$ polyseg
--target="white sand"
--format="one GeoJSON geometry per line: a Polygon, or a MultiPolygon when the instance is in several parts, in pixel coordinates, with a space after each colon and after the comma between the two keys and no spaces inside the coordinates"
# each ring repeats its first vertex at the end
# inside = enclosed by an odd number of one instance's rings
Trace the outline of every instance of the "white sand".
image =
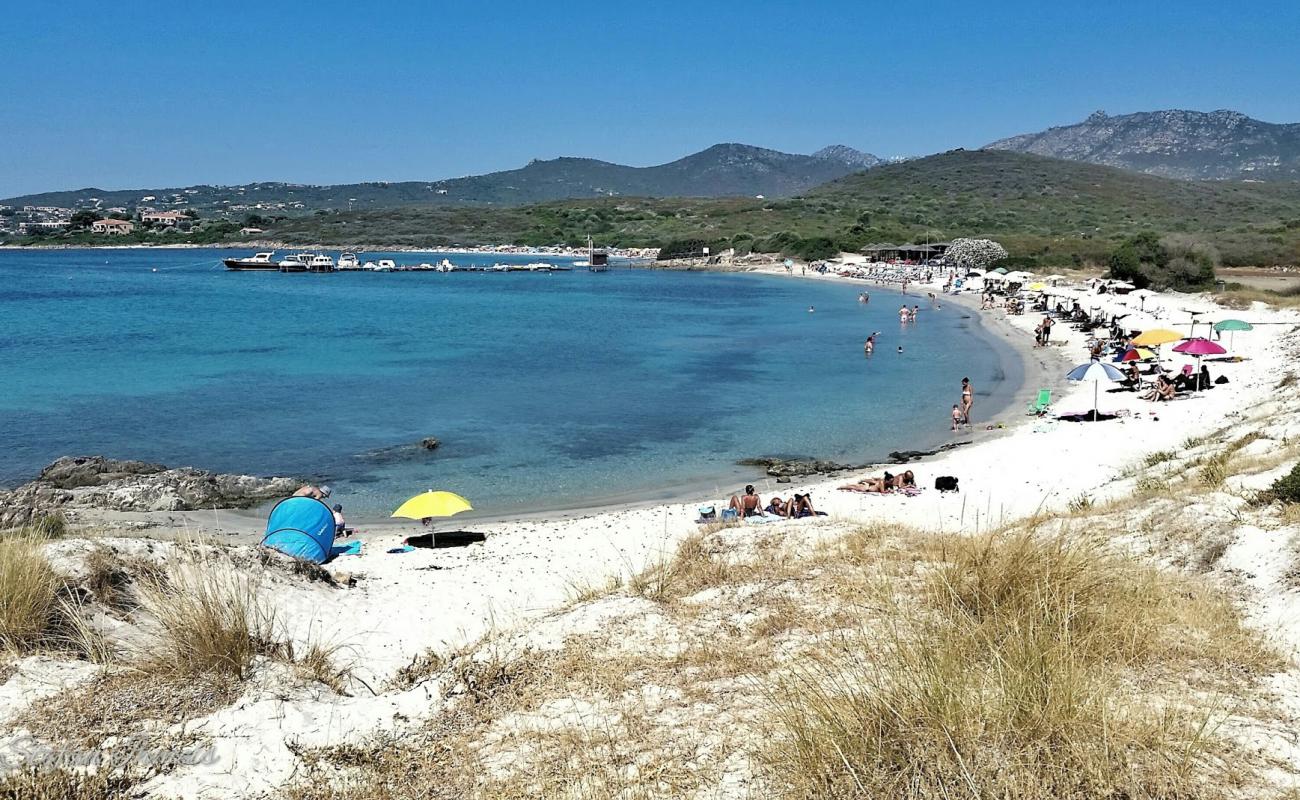
{"type": "MultiPolygon", "coordinates": [[[[338,558],[331,568],[357,576],[356,586],[344,589],[280,579],[271,588],[281,616],[299,642],[314,638],[346,645],[359,675],[376,689],[429,648],[443,650],[475,640],[493,629],[523,629],[568,601],[577,587],[598,586],[614,575],[628,575],[671,553],[676,543],[695,529],[697,501],[550,520],[526,520],[469,527],[486,533],[485,543],[389,555],[386,551],[420,528],[395,529],[366,540],[363,556],[338,558]]],[[[1131,490],[1133,484],[1115,480],[1124,469],[1154,450],[1177,450],[1189,435],[1211,431],[1231,422],[1241,410],[1269,402],[1281,372],[1300,367],[1280,340],[1300,322],[1300,315],[1257,309],[1220,315],[1277,323],[1236,335],[1235,342],[1246,362],[1209,364],[1214,375],[1226,374],[1232,382],[1191,398],[1155,405],[1131,393],[1101,394],[1102,412],[1128,412],[1132,415],[1094,424],[1028,419],[1022,409],[1037,391],[1029,388],[1007,417],[1017,420],[1005,430],[956,434],[955,439],[975,438],[976,444],[910,465],[924,489],[920,496],[864,496],[834,490],[844,479],[776,486],[782,496],[809,490],[817,507],[837,519],[858,523],[889,521],[940,531],[979,531],[1044,508],[1062,508],[1077,497],[1099,500],[1131,490]],[[935,475],[959,476],[962,492],[944,495],[931,488],[935,475]]],[[[413,690],[340,698],[327,691],[251,690],[238,704],[185,727],[212,741],[217,762],[183,767],[152,785],[161,795],[212,798],[246,797],[274,789],[292,776],[297,762],[284,743],[297,740],[316,745],[355,741],[374,731],[416,724],[440,708],[438,685],[424,685],[413,690]]],[[[1082,334],[1057,323],[1051,347],[1033,352],[1033,383],[1087,360],[1082,334]]],[[[1083,384],[1054,390],[1054,410],[1085,411],[1093,407],[1093,386],[1083,384]]],[[[1038,315],[1007,318],[999,311],[985,314],[1001,333],[1029,344],[1038,315]]],[[[1229,556],[1243,563],[1267,562],[1283,544],[1274,540],[1229,556]]],[[[1205,299],[1187,296],[1162,296],[1147,302],[1173,308],[1212,308],[1205,299]]],[[[1293,601],[1259,609],[1259,619],[1296,618],[1293,601]]],[[[807,521],[766,522],[767,529],[805,525],[807,521]]],[[[1291,421],[1291,436],[1300,436],[1300,420],[1291,421]]],[[[699,498],[723,506],[726,497],[699,498]]]]}

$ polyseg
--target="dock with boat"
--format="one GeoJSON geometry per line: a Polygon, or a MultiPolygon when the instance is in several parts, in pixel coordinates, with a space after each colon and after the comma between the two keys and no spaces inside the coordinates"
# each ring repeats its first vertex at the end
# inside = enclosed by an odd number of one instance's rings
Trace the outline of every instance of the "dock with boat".
{"type": "Polygon", "coordinates": [[[364,272],[436,272],[440,273],[463,272],[489,273],[540,272],[570,272],[575,266],[540,261],[524,264],[458,265],[445,258],[436,263],[399,264],[394,259],[362,260],[355,253],[343,252],[337,260],[327,254],[308,252],[290,254],[281,259],[276,258],[275,251],[257,253],[249,257],[222,259],[226,269],[231,271],[294,272],[324,273],[353,271],[364,272]]]}

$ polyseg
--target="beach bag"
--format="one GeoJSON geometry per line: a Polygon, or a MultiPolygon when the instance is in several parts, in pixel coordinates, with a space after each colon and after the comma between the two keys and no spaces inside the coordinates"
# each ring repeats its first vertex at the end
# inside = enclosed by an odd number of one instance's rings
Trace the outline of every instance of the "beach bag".
{"type": "Polygon", "coordinates": [[[728,508],[722,511],[722,520],[726,521],[731,520],[738,520],[738,513],[736,509],[728,508]]]}
{"type": "Polygon", "coordinates": [[[712,520],[716,518],[716,511],[714,506],[711,505],[707,506],[702,506],[698,508],[700,519],[712,520]]]}
{"type": "Polygon", "coordinates": [[[959,491],[958,484],[958,478],[953,476],[940,476],[935,478],[935,489],[941,492],[959,491]]]}

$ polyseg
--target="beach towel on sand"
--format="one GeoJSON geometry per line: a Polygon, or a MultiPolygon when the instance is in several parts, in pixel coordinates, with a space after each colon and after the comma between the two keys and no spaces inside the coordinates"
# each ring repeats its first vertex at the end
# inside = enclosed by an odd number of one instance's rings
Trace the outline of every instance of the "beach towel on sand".
{"type": "Polygon", "coordinates": [[[341,545],[336,545],[332,547],[330,553],[331,557],[348,556],[357,556],[361,555],[362,547],[362,542],[359,540],[354,540],[341,545]]]}

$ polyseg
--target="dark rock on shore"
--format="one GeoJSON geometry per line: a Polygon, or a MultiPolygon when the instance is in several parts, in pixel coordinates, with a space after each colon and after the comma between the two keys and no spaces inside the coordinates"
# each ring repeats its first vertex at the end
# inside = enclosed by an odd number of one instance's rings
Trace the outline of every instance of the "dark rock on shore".
{"type": "Polygon", "coordinates": [[[34,481],[7,492],[0,491],[0,529],[29,524],[51,514],[77,509],[99,509],[119,511],[182,511],[215,508],[246,508],[267,500],[292,494],[302,482],[293,478],[223,474],[187,467],[169,469],[163,465],[92,456],[61,458],[46,467],[34,481]]]}
{"type": "Polygon", "coordinates": [[[743,466],[757,466],[765,469],[767,475],[778,478],[803,476],[834,473],[861,469],[860,465],[843,464],[831,461],[801,458],[787,459],[768,457],[742,459],[736,463],[743,466]]]}
{"type": "Polygon", "coordinates": [[[905,464],[926,457],[953,450],[959,447],[973,443],[968,440],[943,445],[933,450],[925,451],[917,451],[913,450],[901,451],[892,451],[889,455],[889,462],[896,464],[905,464]]]}

